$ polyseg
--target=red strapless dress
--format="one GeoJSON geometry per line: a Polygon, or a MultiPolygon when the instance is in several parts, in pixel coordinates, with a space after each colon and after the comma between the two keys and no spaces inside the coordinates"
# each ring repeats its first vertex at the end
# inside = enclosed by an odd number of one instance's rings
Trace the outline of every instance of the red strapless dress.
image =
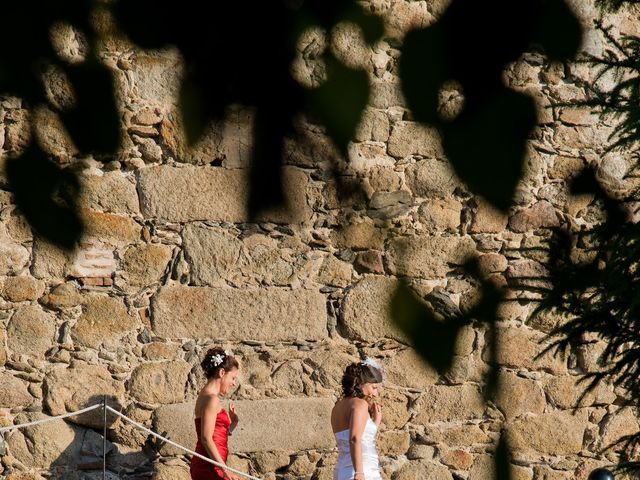
{"type": "MultiPolygon", "coordinates": [[[[213,436],[213,440],[220,454],[226,463],[228,455],[228,434],[231,421],[225,409],[221,409],[216,418],[213,436]]],[[[222,469],[199,458],[194,456],[191,460],[190,469],[191,478],[194,480],[220,480],[224,478],[222,469]]],[[[197,442],[195,451],[204,456],[209,457],[201,441],[201,418],[195,419],[195,427],[197,435],[197,442]]]]}

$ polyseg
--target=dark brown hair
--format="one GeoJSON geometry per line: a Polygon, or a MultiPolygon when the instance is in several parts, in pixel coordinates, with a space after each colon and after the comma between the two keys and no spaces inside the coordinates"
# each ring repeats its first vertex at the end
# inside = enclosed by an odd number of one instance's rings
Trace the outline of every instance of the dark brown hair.
{"type": "Polygon", "coordinates": [[[213,347],[207,351],[204,358],[201,363],[201,366],[207,378],[208,379],[217,377],[219,371],[224,368],[226,372],[239,367],[239,362],[231,355],[226,353],[225,350],[219,347],[213,347]]]}
{"type": "Polygon", "coordinates": [[[377,368],[362,362],[357,362],[351,364],[346,368],[341,381],[343,394],[344,397],[353,397],[364,398],[364,395],[362,391],[362,385],[366,383],[382,383],[382,372],[377,368]]]}

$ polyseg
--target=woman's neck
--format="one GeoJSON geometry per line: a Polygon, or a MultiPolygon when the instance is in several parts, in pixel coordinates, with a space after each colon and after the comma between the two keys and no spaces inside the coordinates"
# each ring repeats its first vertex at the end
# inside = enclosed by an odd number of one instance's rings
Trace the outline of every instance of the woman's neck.
{"type": "Polygon", "coordinates": [[[219,378],[215,378],[217,379],[209,379],[205,385],[204,390],[210,393],[215,395],[220,396],[221,392],[221,382],[219,378]]]}

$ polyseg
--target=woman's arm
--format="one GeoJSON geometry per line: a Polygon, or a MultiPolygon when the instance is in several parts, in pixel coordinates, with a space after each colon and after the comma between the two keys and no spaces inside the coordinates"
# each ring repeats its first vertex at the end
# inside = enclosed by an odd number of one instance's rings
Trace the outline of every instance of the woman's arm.
{"type": "Polygon", "coordinates": [[[229,430],[229,434],[231,434],[236,427],[239,421],[239,418],[236,411],[235,406],[232,402],[230,402],[229,409],[229,413],[231,422],[229,430]]]}
{"type": "Polygon", "coordinates": [[[358,399],[358,401],[355,401],[351,410],[349,426],[349,441],[352,464],[356,473],[354,477],[356,479],[364,479],[362,453],[362,445],[361,441],[368,416],[368,406],[366,401],[358,399]]]}
{"type": "Polygon", "coordinates": [[[381,405],[378,403],[373,403],[369,409],[369,412],[373,422],[378,426],[380,425],[382,417],[381,409],[381,405]]]}
{"type": "MultiPolygon", "coordinates": [[[[213,435],[217,416],[221,409],[221,406],[219,400],[216,396],[210,396],[203,407],[201,418],[201,442],[206,451],[209,458],[221,464],[225,464],[224,460],[218,450],[213,440],[213,435]]],[[[220,474],[227,477],[226,470],[216,467],[220,474]]]]}

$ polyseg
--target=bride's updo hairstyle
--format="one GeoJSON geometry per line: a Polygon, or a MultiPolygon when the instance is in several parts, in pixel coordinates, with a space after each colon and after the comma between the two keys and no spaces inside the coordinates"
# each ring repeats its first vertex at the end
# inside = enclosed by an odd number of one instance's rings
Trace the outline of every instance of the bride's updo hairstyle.
{"type": "Polygon", "coordinates": [[[223,349],[219,347],[214,347],[209,349],[201,363],[201,366],[207,379],[217,378],[219,371],[224,368],[227,372],[233,369],[238,369],[239,365],[238,361],[233,356],[229,354],[223,349]]]}
{"type": "Polygon", "coordinates": [[[343,375],[341,383],[342,385],[342,392],[344,397],[350,397],[365,398],[362,389],[362,385],[366,383],[382,383],[382,372],[379,366],[370,360],[363,362],[358,362],[350,364],[346,369],[343,375]]]}

